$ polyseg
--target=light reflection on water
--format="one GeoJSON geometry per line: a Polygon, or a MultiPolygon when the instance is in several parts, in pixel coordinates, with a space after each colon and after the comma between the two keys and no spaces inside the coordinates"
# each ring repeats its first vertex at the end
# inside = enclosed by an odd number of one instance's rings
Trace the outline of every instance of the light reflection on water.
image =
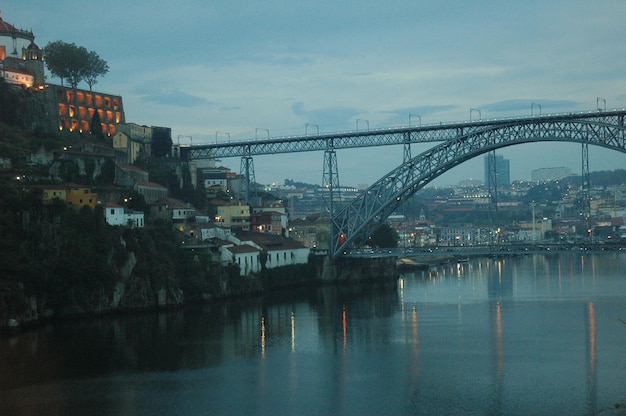
{"type": "Polygon", "coordinates": [[[224,303],[189,310],[58,324],[0,342],[0,415],[79,414],[101,415],[290,414],[306,415],[329,414],[525,415],[588,414],[626,399],[624,376],[626,372],[626,328],[618,319],[626,317],[625,254],[583,255],[575,254],[476,260],[434,268],[426,272],[403,275],[396,284],[325,288],[278,294],[271,297],[224,303]]]}

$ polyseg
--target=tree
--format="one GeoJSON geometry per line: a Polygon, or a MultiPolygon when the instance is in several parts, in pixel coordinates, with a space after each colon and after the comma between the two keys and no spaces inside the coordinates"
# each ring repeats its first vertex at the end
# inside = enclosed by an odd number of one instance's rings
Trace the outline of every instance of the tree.
{"type": "Polygon", "coordinates": [[[44,50],[46,58],[46,66],[53,76],[60,78],[62,86],[64,80],[68,82],[72,88],[77,88],[78,84],[84,80],[89,86],[90,90],[97,81],[97,78],[107,73],[109,69],[108,64],[98,56],[98,54],[92,51],[88,51],[85,47],[75,45],[74,43],[66,43],[62,41],[55,41],[47,44],[44,50]]]}
{"type": "Polygon", "coordinates": [[[368,244],[373,247],[390,248],[397,247],[399,239],[398,233],[391,226],[386,223],[383,223],[378,227],[369,240],[368,244]]]}
{"type": "Polygon", "coordinates": [[[94,111],[94,112],[90,125],[90,133],[100,140],[104,140],[104,135],[100,117],[98,111],[94,111]]]}
{"type": "Polygon", "coordinates": [[[47,44],[44,49],[46,66],[53,76],[59,78],[61,82],[63,86],[63,82],[68,75],[68,69],[64,62],[64,51],[67,50],[67,44],[61,41],[55,41],[47,44]]]}
{"type": "Polygon", "coordinates": [[[108,72],[109,68],[107,62],[101,59],[96,52],[90,51],[88,54],[87,65],[85,69],[84,77],[85,81],[89,86],[89,90],[92,91],[92,86],[97,83],[97,78],[104,75],[108,72]]]}

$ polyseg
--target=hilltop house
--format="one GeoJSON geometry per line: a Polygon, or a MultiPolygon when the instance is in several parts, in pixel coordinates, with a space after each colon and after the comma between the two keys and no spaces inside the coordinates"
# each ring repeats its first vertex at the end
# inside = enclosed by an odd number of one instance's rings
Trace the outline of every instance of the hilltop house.
{"type": "Polygon", "coordinates": [[[183,222],[193,217],[196,211],[195,208],[177,199],[164,197],[151,203],[151,212],[152,216],[171,220],[174,222],[183,222]]]}
{"type": "Polygon", "coordinates": [[[97,203],[97,194],[91,192],[90,188],[85,186],[73,184],[65,184],[63,185],[50,185],[42,187],[42,201],[45,203],[51,203],[54,199],[63,201],[77,210],[79,210],[84,206],[88,206],[93,209],[97,203]]]}
{"type": "Polygon", "coordinates": [[[269,269],[285,266],[308,263],[310,249],[297,241],[271,234],[238,231],[235,235],[229,235],[228,239],[232,244],[222,244],[220,248],[221,260],[223,264],[237,264],[240,268],[240,274],[244,276],[251,273],[260,271],[263,266],[269,269]],[[263,265],[261,253],[267,254],[263,265]]]}
{"type": "Polygon", "coordinates": [[[144,224],[144,213],[142,212],[130,211],[120,205],[113,203],[107,203],[105,206],[105,217],[106,221],[109,225],[118,226],[116,225],[127,226],[134,228],[143,228],[144,224]]]}

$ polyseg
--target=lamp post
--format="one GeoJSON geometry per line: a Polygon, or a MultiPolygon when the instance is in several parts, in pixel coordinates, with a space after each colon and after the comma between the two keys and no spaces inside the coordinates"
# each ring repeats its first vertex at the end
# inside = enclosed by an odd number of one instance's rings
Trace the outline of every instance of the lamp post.
{"type": "Polygon", "coordinates": [[[541,115],[541,106],[540,104],[532,103],[531,104],[531,116],[535,115],[533,114],[533,110],[536,105],[539,109],[539,115],[541,115]]]}
{"type": "Polygon", "coordinates": [[[316,132],[318,136],[319,134],[319,125],[315,124],[307,123],[305,125],[305,136],[308,135],[308,127],[311,126],[316,128],[316,132]]]}
{"type": "Polygon", "coordinates": [[[256,128],[255,131],[255,140],[258,140],[258,132],[261,131],[265,131],[267,134],[267,139],[269,139],[269,130],[267,129],[260,128],[256,128]]]}
{"type": "Polygon", "coordinates": [[[532,227],[533,225],[532,234],[533,238],[532,239],[533,243],[536,242],[535,220],[535,208],[536,204],[534,201],[530,203],[530,205],[532,209],[532,227]]]}
{"type": "Polygon", "coordinates": [[[472,121],[472,113],[474,112],[478,112],[479,118],[478,120],[481,120],[482,116],[481,114],[481,110],[480,109],[476,109],[470,108],[470,121],[472,121]]]}
{"type": "Polygon", "coordinates": [[[602,101],[604,105],[603,110],[606,111],[606,100],[604,98],[598,97],[597,98],[597,110],[600,111],[602,110],[599,105],[600,101],[602,101]]]}
{"type": "Polygon", "coordinates": [[[367,125],[367,131],[369,131],[369,120],[360,119],[356,119],[356,129],[358,132],[359,128],[359,122],[362,121],[366,123],[367,125]]]}
{"type": "Polygon", "coordinates": [[[413,117],[417,117],[419,120],[419,127],[421,127],[422,121],[421,122],[421,117],[422,116],[418,115],[409,114],[409,128],[411,125],[411,118],[413,117]]]}
{"type": "Polygon", "coordinates": [[[215,142],[217,145],[218,141],[218,134],[220,134],[227,135],[229,144],[230,142],[230,133],[226,132],[222,132],[216,131],[215,136],[215,142]]]}

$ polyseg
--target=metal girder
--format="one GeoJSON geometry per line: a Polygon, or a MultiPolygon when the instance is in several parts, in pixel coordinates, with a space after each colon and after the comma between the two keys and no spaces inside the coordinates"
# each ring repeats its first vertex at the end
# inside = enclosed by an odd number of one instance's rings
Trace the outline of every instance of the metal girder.
{"type": "Polygon", "coordinates": [[[459,129],[456,137],[438,145],[405,162],[397,168],[385,175],[362,194],[336,213],[331,222],[331,255],[335,257],[340,256],[351,247],[362,245],[376,229],[402,202],[441,174],[470,159],[496,149],[522,143],[556,141],[593,144],[626,153],[624,119],[625,111],[595,112],[585,117],[564,116],[560,117],[549,116],[515,120],[509,120],[505,123],[483,124],[479,127],[467,130],[459,129]]]}
{"type": "MultiPolygon", "coordinates": [[[[586,120],[596,120],[600,123],[609,118],[623,120],[626,110],[613,110],[611,111],[596,111],[585,113],[574,113],[563,115],[548,115],[496,120],[483,120],[454,123],[445,123],[430,125],[362,131],[355,131],[335,133],[274,138],[259,140],[253,139],[240,142],[218,143],[181,147],[181,157],[191,160],[276,154],[315,151],[324,151],[331,147],[336,150],[342,149],[394,145],[429,142],[436,142],[454,140],[459,137],[468,136],[480,131],[490,128],[502,127],[512,124],[522,127],[527,124],[562,121],[586,120]]],[[[605,133],[610,134],[610,127],[618,122],[607,122],[606,126],[598,125],[593,127],[600,130],[607,129],[605,133]]]]}

